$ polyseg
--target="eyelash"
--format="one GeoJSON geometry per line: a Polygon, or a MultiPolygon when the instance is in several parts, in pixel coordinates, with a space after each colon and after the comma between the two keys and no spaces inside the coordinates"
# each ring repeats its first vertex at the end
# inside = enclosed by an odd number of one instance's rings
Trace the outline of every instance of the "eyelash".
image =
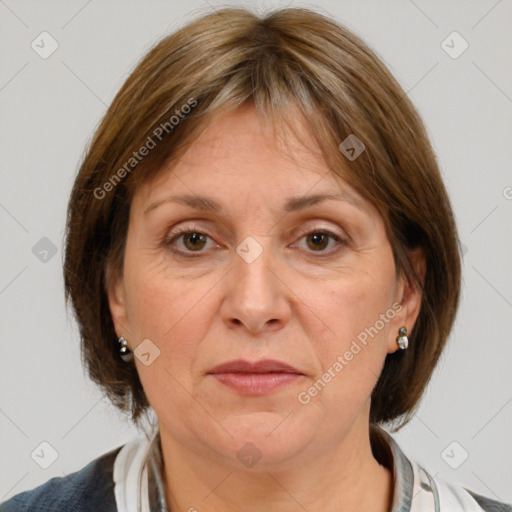
{"type": "MultiPolygon", "coordinates": [[[[339,247],[328,251],[320,250],[322,251],[310,251],[314,254],[317,253],[319,257],[327,257],[338,251],[342,246],[346,246],[348,242],[336,234],[326,229],[313,229],[301,234],[299,240],[300,240],[309,235],[316,234],[320,234],[325,235],[331,238],[337,243],[339,247]]],[[[208,239],[213,240],[210,236],[199,229],[195,229],[194,226],[188,226],[184,228],[178,228],[166,234],[164,241],[164,246],[172,246],[175,241],[181,236],[187,234],[194,234],[205,235],[208,239]]],[[[196,258],[201,256],[205,253],[203,250],[199,251],[185,251],[173,248],[172,251],[176,254],[191,258],[196,258]]]]}

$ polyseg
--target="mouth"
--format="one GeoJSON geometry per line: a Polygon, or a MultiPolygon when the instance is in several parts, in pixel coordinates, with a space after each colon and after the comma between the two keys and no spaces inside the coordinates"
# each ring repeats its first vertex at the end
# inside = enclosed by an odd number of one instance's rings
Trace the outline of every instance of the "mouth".
{"type": "Polygon", "coordinates": [[[267,394],[299,380],[303,378],[304,374],[289,364],[279,361],[266,359],[258,361],[253,363],[245,360],[237,360],[228,362],[217,366],[207,373],[212,376],[221,384],[240,394],[257,396],[267,394]]]}

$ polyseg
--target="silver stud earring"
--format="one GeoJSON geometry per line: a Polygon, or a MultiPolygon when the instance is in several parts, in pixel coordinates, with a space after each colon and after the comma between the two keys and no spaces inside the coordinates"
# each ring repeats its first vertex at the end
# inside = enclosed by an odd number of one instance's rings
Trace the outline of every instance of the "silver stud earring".
{"type": "Polygon", "coordinates": [[[396,340],[398,344],[400,349],[405,350],[408,346],[407,328],[404,326],[399,329],[398,334],[399,334],[396,340]]]}
{"type": "Polygon", "coordinates": [[[132,360],[133,358],[133,354],[128,347],[128,343],[126,339],[122,336],[118,339],[119,349],[119,353],[121,358],[124,362],[128,362],[132,360]]]}

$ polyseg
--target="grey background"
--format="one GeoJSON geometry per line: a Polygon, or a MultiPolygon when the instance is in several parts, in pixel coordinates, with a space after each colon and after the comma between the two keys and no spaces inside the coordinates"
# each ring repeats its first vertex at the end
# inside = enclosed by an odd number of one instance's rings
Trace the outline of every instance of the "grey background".
{"type": "MultiPolygon", "coordinates": [[[[84,148],[108,105],[136,62],[158,39],[192,18],[195,12],[243,2],[222,3],[191,0],[177,2],[107,1],[28,1],[0,0],[0,130],[1,178],[0,199],[1,243],[0,308],[0,501],[52,478],[77,470],[97,456],[139,435],[83,375],[80,363],[76,326],[63,307],[62,240],[67,200],[84,148]],[[49,32],[60,46],[48,59],[41,58],[30,46],[43,30],[49,32]],[[39,466],[51,463],[52,449],[39,443],[48,442],[59,456],[46,470],[39,466]],[[42,252],[54,245],[56,254],[42,252]]],[[[466,252],[462,304],[450,342],[414,420],[395,436],[404,451],[438,477],[463,484],[485,495],[512,503],[512,340],[512,234],[512,77],[510,60],[512,4],[510,0],[454,1],[398,0],[394,1],[321,1],[311,4],[292,2],[258,2],[258,10],[277,5],[302,5],[316,8],[333,16],[363,37],[380,55],[409,94],[428,127],[452,200],[466,252]],[[455,30],[469,43],[469,48],[455,60],[440,45],[455,30]],[[463,463],[464,449],[470,455],[463,463]]]]}

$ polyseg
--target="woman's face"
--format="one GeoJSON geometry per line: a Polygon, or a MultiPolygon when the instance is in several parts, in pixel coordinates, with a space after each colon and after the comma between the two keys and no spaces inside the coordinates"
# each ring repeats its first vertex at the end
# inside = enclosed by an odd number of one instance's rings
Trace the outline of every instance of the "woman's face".
{"type": "MultiPolygon", "coordinates": [[[[371,391],[377,382],[386,354],[397,350],[397,329],[406,324],[410,333],[419,309],[418,292],[396,277],[391,247],[380,215],[374,207],[332,174],[316,151],[309,150],[289,134],[286,147],[273,138],[271,130],[251,107],[219,117],[189,148],[183,159],[137,190],[131,206],[123,278],[110,288],[109,299],[117,334],[127,338],[147,397],[158,417],[162,434],[199,454],[244,465],[245,456],[260,458],[258,465],[283,462],[292,457],[311,456],[333,448],[350,433],[367,431],[371,391]],[[256,362],[269,359],[290,365],[297,373],[266,373],[255,375],[243,367],[211,373],[220,364],[237,360],[256,362]],[[317,195],[330,195],[335,199],[306,200],[317,195]]],[[[312,137],[298,118],[296,123],[310,148],[315,148],[312,137]]]]}

